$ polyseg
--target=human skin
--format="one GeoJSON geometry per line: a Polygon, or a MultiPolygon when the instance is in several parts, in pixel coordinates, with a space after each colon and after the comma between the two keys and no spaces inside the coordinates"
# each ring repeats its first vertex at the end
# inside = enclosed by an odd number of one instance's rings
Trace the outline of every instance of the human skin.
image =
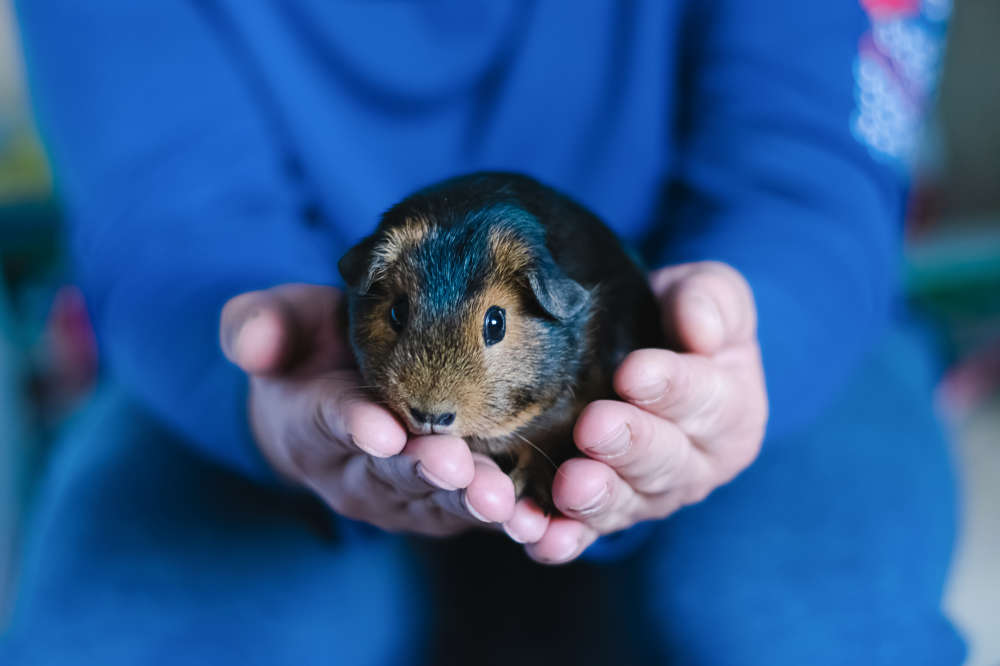
{"type": "Polygon", "coordinates": [[[500,526],[538,562],[557,564],[574,560],[599,536],[625,529],[641,521],[665,518],[680,508],[699,501],[750,465],[759,452],[767,419],[767,399],[756,329],[756,312],[749,286],[736,270],[714,261],[666,267],[650,274],[650,284],[659,302],[670,349],[642,349],[629,354],[615,373],[614,386],[622,401],[604,400],[589,404],[578,418],[573,437],[582,455],[561,465],[553,485],[553,499],[563,515],[549,518],[530,500],[515,501],[513,483],[489,457],[472,453],[462,439],[439,435],[411,437],[387,408],[367,399],[337,317],[344,294],[334,287],[288,284],[236,296],[223,307],[219,339],[226,356],[249,375],[249,417],[260,451],[283,478],[316,492],[336,513],[392,530],[442,537],[485,524],[500,526]]]}

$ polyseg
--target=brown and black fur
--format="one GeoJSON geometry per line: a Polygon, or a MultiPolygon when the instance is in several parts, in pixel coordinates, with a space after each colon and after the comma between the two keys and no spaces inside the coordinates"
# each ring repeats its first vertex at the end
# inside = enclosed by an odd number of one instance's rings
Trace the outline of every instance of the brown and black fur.
{"type": "Polygon", "coordinates": [[[556,191],[520,174],[483,172],[448,180],[417,192],[385,212],[375,232],[349,251],[338,264],[348,286],[351,341],[365,384],[377,387],[378,396],[416,433],[430,431],[410,415],[410,408],[432,413],[446,411],[455,415],[453,424],[432,430],[465,438],[473,450],[491,455],[512,476],[518,496],[532,497],[546,510],[552,512],[551,487],[556,467],[576,453],[571,436],[576,417],[588,402],[613,397],[612,378],[616,366],[635,348],[663,346],[659,312],[644,275],[609,228],[588,210],[556,191]],[[498,343],[487,347],[483,338],[483,317],[494,304],[507,312],[506,336],[498,343]],[[408,302],[409,319],[398,334],[389,323],[389,310],[402,299],[408,302]]]}

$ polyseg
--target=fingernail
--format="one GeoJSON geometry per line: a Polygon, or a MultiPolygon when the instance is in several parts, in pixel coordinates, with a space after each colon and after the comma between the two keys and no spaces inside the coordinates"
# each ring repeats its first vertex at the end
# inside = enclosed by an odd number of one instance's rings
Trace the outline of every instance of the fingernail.
{"type": "Polygon", "coordinates": [[[560,554],[549,560],[552,563],[557,564],[562,563],[570,559],[576,552],[579,546],[579,541],[575,541],[567,544],[567,547],[560,554]]]}
{"type": "Polygon", "coordinates": [[[458,487],[445,481],[430,472],[423,466],[422,462],[418,461],[415,466],[415,471],[418,477],[419,477],[429,484],[438,488],[449,491],[457,490],[458,487]]]}
{"type": "Polygon", "coordinates": [[[641,406],[657,402],[663,398],[669,386],[669,381],[665,378],[646,384],[642,385],[637,388],[630,391],[628,396],[631,403],[641,406]]]}
{"type": "Polygon", "coordinates": [[[629,449],[631,445],[631,433],[627,423],[622,423],[618,428],[598,442],[588,447],[587,451],[605,458],[612,458],[620,456],[626,453],[629,449]]]}
{"type": "Polygon", "coordinates": [[[254,320],[260,313],[260,309],[256,309],[249,313],[232,334],[230,342],[230,348],[233,354],[238,358],[242,358],[245,354],[245,350],[241,350],[241,346],[246,344],[244,337],[244,333],[248,328],[248,324],[254,320]]]}
{"type": "Polygon", "coordinates": [[[699,328],[707,343],[714,344],[722,339],[724,332],[723,322],[720,310],[714,300],[702,295],[693,295],[687,305],[692,316],[698,319],[700,323],[699,328]]]}
{"type": "Polygon", "coordinates": [[[263,316],[262,311],[256,311],[244,321],[236,334],[233,348],[235,356],[241,364],[251,371],[256,371],[269,369],[277,363],[279,351],[276,347],[280,334],[281,323],[273,316],[263,316]]]}
{"type": "Polygon", "coordinates": [[[525,539],[516,534],[510,527],[509,523],[504,523],[502,526],[504,530],[509,537],[516,542],[521,544],[525,543],[525,539]]]}
{"type": "Polygon", "coordinates": [[[386,458],[387,456],[359,442],[359,440],[355,437],[353,433],[348,433],[348,437],[352,444],[361,451],[371,456],[379,458],[386,458]]]}
{"type": "Polygon", "coordinates": [[[485,517],[476,510],[473,507],[470,502],[466,493],[463,493],[463,502],[465,507],[470,514],[478,520],[485,523],[490,523],[494,521],[492,521],[485,517]]]}
{"type": "Polygon", "coordinates": [[[597,512],[604,508],[609,493],[609,489],[608,485],[604,485],[598,493],[578,507],[569,507],[574,512],[581,515],[589,515],[597,512]]]}

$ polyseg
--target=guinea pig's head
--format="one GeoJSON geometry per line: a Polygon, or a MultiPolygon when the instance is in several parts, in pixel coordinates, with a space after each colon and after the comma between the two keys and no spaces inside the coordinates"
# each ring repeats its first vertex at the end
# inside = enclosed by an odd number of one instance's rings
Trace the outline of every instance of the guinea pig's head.
{"type": "Polygon", "coordinates": [[[347,252],[338,265],[349,290],[351,342],[365,383],[417,434],[440,433],[491,438],[507,436],[550,407],[574,380],[585,350],[592,301],[590,293],[561,270],[546,247],[544,228],[537,218],[516,204],[502,202],[466,210],[434,205],[420,197],[408,199],[387,212],[375,233],[347,252]]]}

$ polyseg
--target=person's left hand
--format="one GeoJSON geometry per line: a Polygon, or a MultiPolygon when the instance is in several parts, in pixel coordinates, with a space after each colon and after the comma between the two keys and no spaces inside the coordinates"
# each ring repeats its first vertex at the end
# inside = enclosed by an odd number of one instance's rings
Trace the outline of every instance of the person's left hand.
{"type": "Polygon", "coordinates": [[[631,353],[618,368],[614,380],[615,391],[626,401],[601,400],[588,405],[577,420],[573,438],[584,457],[570,459],[559,468],[553,487],[553,499],[563,515],[549,519],[529,500],[519,502],[512,517],[503,527],[513,539],[527,544],[527,553],[538,562],[557,564],[573,560],[599,536],[625,529],[641,521],[665,518],[683,506],[698,502],[746,468],[759,453],[767,419],[768,404],[756,328],[756,310],[749,285],[735,269],[713,261],[664,268],[649,275],[651,286],[661,308],[668,345],[683,352],[644,348],[631,353]]]}

